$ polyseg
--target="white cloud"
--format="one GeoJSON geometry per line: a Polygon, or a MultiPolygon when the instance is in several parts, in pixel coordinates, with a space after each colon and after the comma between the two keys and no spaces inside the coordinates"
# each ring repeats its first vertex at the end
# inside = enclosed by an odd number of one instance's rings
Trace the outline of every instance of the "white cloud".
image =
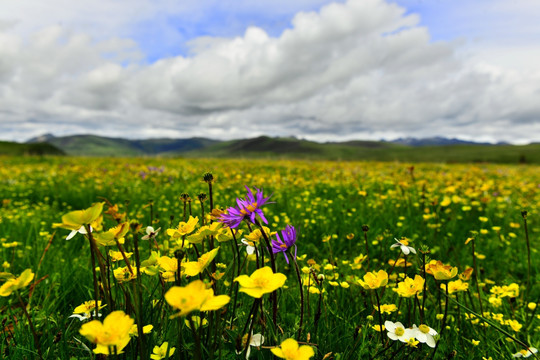
{"type": "MultiPolygon", "coordinates": [[[[510,64],[492,63],[454,42],[432,42],[428,29],[420,25],[418,15],[406,15],[404,8],[379,0],[350,0],[344,4],[330,4],[315,12],[300,12],[292,19],[291,26],[278,36],[272,36],[260,27],[249,26],[243,35],[232,38],[201,37],[189,42],[191,53],[187,56],[166,57],[149,65],[141,61],[144,55],[135,40],[120,36],[106,36],[107,31],[120,35],[128,27],[156,14],[156,8],[150,2],[138,0],[145,14],[119,2],[100,2],[101,6],[88,6],[85,17],[68,6],[55,15],[54,25],[32,29],[24,20],[21,4],[9,23],[4,19],[0,24],[0,128],[4,138],[19,140],[51,131],[58,135],[85,132],[133,138],[167,136],[173,137],[206,136],[218,138],[235,138],[259,135],[296,135],[318,140],[412,136],[420,137],[437,135],[519,142],[540,140],[540,133],[527,130],[537,125],[540,111],[536,95],[540,89],[540,68],[531,63],[526,71],[512,68],[510,64]],[[83,29],[97,23],[103,27],[97,34],[89,35],[83,29]],[[64,18],[78,26],[61,25],[64,18]],[[97,16],[119,20],[90,20],[97,16]]],[[[179,14],[192,8],[174,9],[174,2],[161,2],[162,8],[179,14]]],[[[37,17],[41,5],[32,9],[29,16],[37,17]]]]}

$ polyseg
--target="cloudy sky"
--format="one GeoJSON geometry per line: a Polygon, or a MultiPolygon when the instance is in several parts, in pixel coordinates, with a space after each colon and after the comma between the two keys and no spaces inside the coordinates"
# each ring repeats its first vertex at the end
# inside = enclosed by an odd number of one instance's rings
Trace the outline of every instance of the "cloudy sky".
{"type": "Polygon", "coordinates": [[[261,135],[294,136],[320,141],[442,136],[481,141],[523,143],[540,140],[540,1],[526,0],[299,0],[72,0],[0,0],[0,139],[22,141],[48,132],[58,136],[85,133],[136,138],[204,136],[219,139],[245,138],[261,135]]]}

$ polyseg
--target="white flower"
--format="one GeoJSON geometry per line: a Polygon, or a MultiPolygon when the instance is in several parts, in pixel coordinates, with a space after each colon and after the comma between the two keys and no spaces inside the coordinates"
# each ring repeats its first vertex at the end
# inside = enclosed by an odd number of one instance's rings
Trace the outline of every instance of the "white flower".
{"type": "Polygon", "coordinates": [[[146,235],[141,238],[142,240],[146,240],[155,239],[161,229],[161,227],[156,230],[151,226],[148,226],[146,229],[146,235]]]}
{"type": "Polygon", "coordinates": [[[411,329],[405,329],[402,323],[398,322],[394,323],[390,321],[385,321],[384,326],[388,331],[387,336],[392,340],[399,340],[405,343],[410,339],[415,337],[415,332],[411,329]]]}
{"type": "MultiPolygon", "coordinates": [[[[259,333],[254,335],[252,333],[249,344],[250,346],[247,347],[246,355],[246,359],[248,359],[251,351],[252,346],[256,347],[260,347],[264,342],[264,336],[259,333]]],[[[247,338],[247,333],[242,339],[242,348],[240,351],[236,350],[237,355],[241,353],[244,349],[246,344],[247,338]]]]}
{"type": "MultiPolygon", "coordinates": [[[[72,238],[78,233],[83,234],[87,234],[86,228],[83,226],[82,226],[77,230],[72,230],[70,233],[66,238],[66,240],[70,240],[72,238]]],[[[92,232],[92,228],[90,225],[90,232],[92,232]]]]}
{"type": "Polygon", "coordinates": [[[397,239],[393,239],[397,242],[395,244],[391,245],[391,248],[400,247],[404,255],[408,255],[412,252],[414,254],[416,254],[416,250],[413,247],[409,246],[408,245],[408,240],[404,239],[399,240],[397,239]]]}
{"type": "Polygon", "coordinates": [[[537,349],[533,347],[529,347],[526,351],[525,349],[519,351],[519,352],[512,355],[512,356],[516,358],[518,357],[522,357],[526,358],[531,356],[532,355],[537,353],[538,351],[537,349]]]}
{"type": "Polygon", "coordinates": [[[426,343],[429,347],[434,348],[436,344],[435,340],[433,336],[437,335],[438,334],[435,330],[424,324],[422,324],[418,327],[415,325],[413,325],[413,329],[415,336],[418,341],[422,343],[426,343]]]}
{"type": "Polygon", "coordinates": [[[241,238],[241,243],[246,246],[246,252],[248,255],[252,255],[255,251],[257,251],[255,246],[253,246],[253,242],[250,242],[243,238],[242,240],[241,238]]]}
{"type": "MultiPolygon", "coordinates": [[[[91,316],[89,311],[88,313],[78,314],[73,314],[68,317],[71,318],[78,318],[80,321],[84,321],[90,319],[91,316]]],[[[97,317],[101,317],[102,315],[101,313],[97,313],[97,317]]],[[[94,310],[94,317],[96,317],[96,314],[94,310]]]]}

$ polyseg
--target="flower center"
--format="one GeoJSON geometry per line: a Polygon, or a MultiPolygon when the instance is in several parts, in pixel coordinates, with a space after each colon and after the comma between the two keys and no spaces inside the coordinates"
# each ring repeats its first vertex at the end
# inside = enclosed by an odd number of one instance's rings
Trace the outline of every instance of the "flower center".
{"type": "Polygon", "coordinates": [[[256,278],[258,279],[254,279],[254,283],[256,287],[262,288],[266,288],[267,285],[269,281],[267,280],[269,279],[261,278],[256,278]]]}
{"type": "Polygon", "coordinates": [[[404,328],[401,328],[399,327],[395,329],[395,334],[398,336],[402,336],[404,333],[404,328]]]}
{"type": "Polygon", "coordinates": [[[419,326],[419,329],[421,332],[426,334],[429,333],[429,329],[430,330],[428,326],[424,324],[423,324],[419,326]]]}

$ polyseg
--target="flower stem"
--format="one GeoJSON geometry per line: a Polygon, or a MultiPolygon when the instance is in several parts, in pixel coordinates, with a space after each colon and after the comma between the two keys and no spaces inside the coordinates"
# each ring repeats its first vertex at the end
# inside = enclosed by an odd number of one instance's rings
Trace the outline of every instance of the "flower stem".
{"type": "Polygon", "coordinates": [[[379,322],[381,339],[382,346],[384,347],[384,338],[382,326],[383,326],[382,321],[382,316],[381,311],[380,302],[377,290],[375,289],[374,289],[376,300],[377,301],[378,313],[379,322]]]}
{"type": "Polygon", "coordinates": [[[298,334],[298,340],[300,341],[302,330],[304,315],[304,301],[303,286],[300,271],[297,262],[296,257],[294,257],[294,261],[297,277],[300,293],[300,320],[298,334]]]}
{"type": "Polygon", "coordinates": [[[525,235],[527,248],[528,271],[527,274],[527,283],[526,294],[525,303],[527,303],[526,299],[527,300],[529,296],[530,287],[531,283],[530,281],[531,275],[531,254],[529,236],[528,232],[527,219],[527,211],[522,211],[521,214],[523,218],[524,224],[525,235]]]}
{"type": "MultiPolygon", "coordinates": [[[[442,338],[442,333],[444,332],[446,325],[447,316],[448,312],[449,299],[449,289],[448,282],[445,287],[446,297],[445,306],[445,310],[440,331],[439,330],[439,334],[442,338]]],[[[430,359],[434,359],[434,357],[440,343],[440,341],[437,341],[433,352],[430,358],[430,359]]]]}

